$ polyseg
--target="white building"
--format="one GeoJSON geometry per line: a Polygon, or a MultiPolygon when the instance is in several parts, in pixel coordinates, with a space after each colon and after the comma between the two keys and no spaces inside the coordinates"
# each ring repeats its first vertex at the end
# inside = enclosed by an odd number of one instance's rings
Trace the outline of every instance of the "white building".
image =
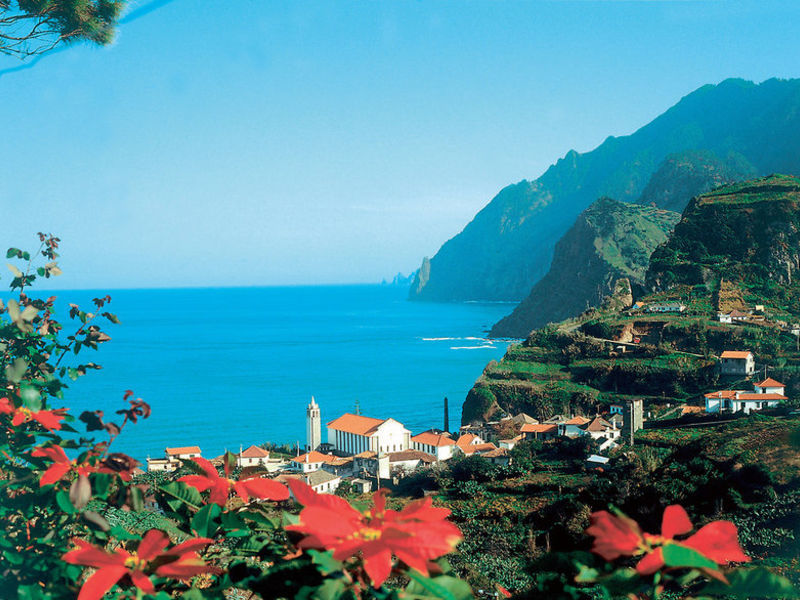
{"type": "Polygon", "coordinates": [[[437,461],[442,461],[447,460],[452,457],[456,443],[453,439],[444,434],[438,434],[431,432],[424,432],[411,438],[411,445],[412,449],[435,456],[437,461]]]}
{"type": "Polygon", "coordinates": [[[608,440],[615,440],[620,437],[621,431],[608,422],[600,416],[596,416],[592,421],[582,426],[582,429],[594,439],[603,441],[608,440]]]}
{"type": "Polygon", "coordinates": [[[784,395],[785,385],[769,378],[754,385],[754,392],[749,392],[738,390],[724,390],[705,394],[706,412],[710,413],[743,412],[747,414],[751,412],[767,408],[775,408],[788,398],[784,395]]]}
{"type": "Polygon", "coordinates": [[[321,436],[321,414],[319,406],[312,395],[311,401],[307,407],[306,414],[306,426],[307,444],[306,449],[309,451],[314,451],[318,449],[322,441],[321,436]]]}
{"type": "Polygon", "coordinates": [[[755,371],[755,366],[754,355],[748,351],[725,351],[721,354],[720,361],[721,374],[726,375],[733,375],[747,377],[752,376],[755,371]]]}
{"type": "Polygon", "coordinates": [[[239,468],[259,466],[265,466],[269,459],[269,452],[257,446],[252,445],[245,450],[240,449],[238,456],[237,454],[236,464],[239,468]]]}
{"type": "Polygon", "coordinates": [[[315,451],[309,452],[291,459],[290,466],[293,470],[305,473],[309,473],[321,469],[323,465],[334,460],[336,457],[315,451]]]}
{"type": "Polygon", "coordinates": [[[399,422],[390,418],[385,420],[350,414],[345,414],[327,424],[328,434],[328,442],[337,452],[348,455],[354,455],[368,451],[379,453],[397,452],[409,449],[411,445],[411,432],[399,422]]]}
{"type": "Polygon", "coordinates": [[[339,486],[341,482],[341,477],[324,470],[318,470],[304,475],[305,482],[314,489],[317,493],[328,494],[333,494],[339,486]]]}
{"type": "Polygon", "coordinates": [[[165,448],[165,454],[167,459],[178,460],[184,460],[202,456],[201,455],[201,449],[197,446],[191,446],[187,447],[177,447],[171,448],[169,447],[165,448]]]}

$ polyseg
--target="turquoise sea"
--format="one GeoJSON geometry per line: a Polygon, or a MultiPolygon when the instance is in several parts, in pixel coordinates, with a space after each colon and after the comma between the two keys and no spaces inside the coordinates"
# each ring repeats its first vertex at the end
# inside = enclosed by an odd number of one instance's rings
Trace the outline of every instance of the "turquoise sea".
{"type": "MultiPolygon", "coordinates": [[[[358,401],[362,415],[397,418],[414,432],[443,425],[443,397],[449,397],[451,429],[459,426],[462,400],[488,361],[501,358],[508,344],[483,338],[489,327],[513,308],[509,304],[487,303],[441,304],[408,302],[406,288],[375,285],[340,286],[132,290],[111,291],[110,309],[123,322],[106,328],[113,341],[77,356],[80,362],[96,361],[104,367],[72,383],[63,402],[77,414],[86,409],[102,409],[107,417],[122,406],[123,392],[130,388],[153,407],[152,417],[125,429],[112,447],[142,460],[147,456],[161,456],[165,446],[200,445],[204,456],[212,457],[228,450],[268,441],[305,444],[305,408],[313,394],[321,407],[323,423],[353,410],[358,401]]],[[[101,291],[56,291],[60,307],[71,301],[91,312],[91,300],[101,291]]]]}

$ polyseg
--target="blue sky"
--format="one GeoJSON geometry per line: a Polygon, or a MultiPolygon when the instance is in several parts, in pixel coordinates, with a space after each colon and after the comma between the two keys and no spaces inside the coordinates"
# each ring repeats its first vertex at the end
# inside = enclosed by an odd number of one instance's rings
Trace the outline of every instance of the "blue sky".
{"type": "MultiPolygon", "coordinates": [[[[5,246],[32,246],[37,230],[54,231],[63,239],[61,287],[85,288],[302,284],[375,281],[411,270],[457,232],[506,184],[537,176],[568,150],[588,151],[610,136],[632,133],[697,87],[732,77],[755,79],[800,77],[799,3],[776,1],[494,1],[269,2],[246,0],[218,3],[175,0],[121,27],[116,43],[108,48],[74,47],[43,59],[31,69],[1,75],[3,151],[0,167],[5,246]]],[[[0,67],[15,67],[13,59],[3,59],[0,67]]]]}

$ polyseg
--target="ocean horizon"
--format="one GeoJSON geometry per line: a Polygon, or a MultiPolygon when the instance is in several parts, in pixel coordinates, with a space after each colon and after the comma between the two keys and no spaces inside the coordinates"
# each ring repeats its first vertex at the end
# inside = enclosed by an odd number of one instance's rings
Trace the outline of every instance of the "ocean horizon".
{"type": "MultiPolygon", "coordinates": [[[[57,295],[58,316],[65,326],[64,337],[71,332],[66,314],[68,302],[79,304],[84,311],[93,312],[92,298],[108,293],[113,299],[106,309],[120,317],[120,325],[100,323],[113,340],[71,358],[70,365],[94,361],[104,367],[72,382],[62,401],[77,416],[82,410],[102,410],[108,420],[120,422],[114,412],[123,407],[123,394],[128,388],[152,406],[151,418],[127,425],[111,449],[128,453],[144,463],[145,458],[163,456],[165,446],[198,445],[207,457],[268,442],[305,445],[305,408],[313,395],[321,408],[323,424],[359,407],[361,414],[379,418],[396,418],[414,433],[443,425],[443,398],[450,399],[450,429],[459,427],[462,402],[489,360],[502,358],[509,341],[486,339],[488,328],[511,310],[511,303],[477,302],[446,304],[407,301],[407,287],[375,284],[325,285],[46,291],[33,289],[30,295],[57,295]]],[[[0,298],[14,297],[6,291],[0,298]]]]}

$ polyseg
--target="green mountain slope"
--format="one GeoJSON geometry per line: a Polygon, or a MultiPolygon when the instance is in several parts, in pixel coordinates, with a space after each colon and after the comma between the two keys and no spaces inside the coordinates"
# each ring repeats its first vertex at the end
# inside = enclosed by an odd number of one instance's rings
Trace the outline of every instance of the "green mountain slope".
{"type": "Polygon", "coordinates": [[[741,80],[727,80],[718,85],[704,86],[686,97],[658,118],[631,135],[618,138],[611,137],[595,150],[584,154],[571,151],[535,181],[523,181],[505,188],[456,236],[447,242],[431,260],[425,282],[420,278],[411,286],[410,299],[457,301],[473,299],[498,300],[522,300],[548,269],[555,244],[574,222],[577,216],[599,197],[607,196],[631,203],[640,197],[652,175],[668,155],[689,150],[706,150],[721,158],[736,152],[759,173],[779,172],[800,173],[800,80],[773,80],[758,85],[741,80]]]}
{"type": "Polygon", "coordinates": [[[463,407],[463,423],[484,419],[499,411],[514,413],[521,411],[540,418],[557,413],[591,413],[601,404],[621,402],[631,397],[644,398],[648,409],[694,400],[726,383],[719,380],[715,357],[725,350],[751,350],[755,355],[760,374],[767,367],[769,375],[786,384],[790,402],[800,403],[800,346],[790,324],[800,321],[800,199],[800,177],[775,175],[719,188],[692,200],[668,240],[653,252],[644,282],[650,293],[637,299],[645,304],[675,300],[687,306],[684,313],[657,313],[623,310],[610,306],[583,313],[580,317],[534,331],[521,345],[512,345],[501,362],[489,364],[468,395],[463,407]],[[725,302],[748,310],[763,305],[757,320],[726,324],[717,320],[717,308],[725,302]]]}
{"type": "Polygon", "coordinates": [[[633,283],[643,284],[650,255],[658,244],[663,243],[680,217],[678,213],[601,198],[585,210],[556,246],[550,270],[533,288],[529,296],[509,315],[496,324],[489,334],[493,337],[525,337],[532,329],[577,315],[591,306],[598,306],[605,296],[612,294],[617,279],[627,278],[633,283]]]}

